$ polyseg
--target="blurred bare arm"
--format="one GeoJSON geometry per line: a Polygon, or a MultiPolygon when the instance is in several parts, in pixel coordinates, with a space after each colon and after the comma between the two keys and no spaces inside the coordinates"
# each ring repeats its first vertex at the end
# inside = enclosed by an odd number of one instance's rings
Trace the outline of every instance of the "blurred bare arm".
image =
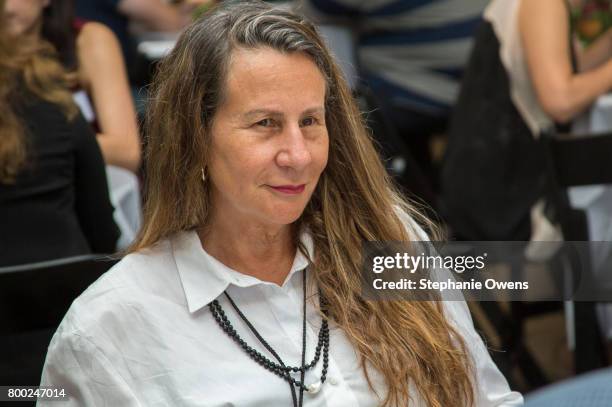
{"type": "Polygon", "coordinates": [[[121,0],[118,4],[118,11],[133,20],[144,25],[148,29],[152,31],[157,31],[172,32],[179,31],[191,22],[191,13],[195,6],[193,1],[187,2],[177,5],[173,5],[160,0],[121,0]]]}
{"type": "Polygon", "coordinates": [[[106,163],[137,171],[140,161],[140,138],[138,130],[136,115],[130,91],[124,62],[119,43],[112,32],[103,25],[96,23],[87,23],[81,31],[77,40],[77,50],[79,62],[79,80],[91,96],[100,129],[97,139],[106,163]]]}
{"type": "Polygon", "coordinates": [[[612,60],[608,59],[597,67],[582,73],[574,74],[571,65],[571,54],[569,36],[569,22],[566,6],[563,0],[523,0],[520,7],[519,24],[529,70],[539,101],[546,112],[558,122],[567,122],[585,109],[599,96],[609,91],[612,87],[612,60]]]}
{"type": "Polygon", "coordinates": [[[588,47],[583,49],[578,48],[577,56],[579,69],[582,72],[594,69],[607,62],[612,56],[612,29],[608,29],[605,33],[600,36],[595,42],[588,47]]]}

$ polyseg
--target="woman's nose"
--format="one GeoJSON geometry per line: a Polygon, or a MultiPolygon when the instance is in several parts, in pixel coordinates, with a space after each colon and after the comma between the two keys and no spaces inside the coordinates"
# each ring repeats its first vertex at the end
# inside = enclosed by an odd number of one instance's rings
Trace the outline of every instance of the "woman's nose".
{"type": "Polygon", "coordinates": [[[290,167],[299,170],[307,166],[311,161],[311,155],[307,141],[304,136],[303,132],[299,125],[295,124],[290,126],[285,127],[282,136],[282,140],[280,150],[277,156],[277,164],[282,167],[290,167]]]}

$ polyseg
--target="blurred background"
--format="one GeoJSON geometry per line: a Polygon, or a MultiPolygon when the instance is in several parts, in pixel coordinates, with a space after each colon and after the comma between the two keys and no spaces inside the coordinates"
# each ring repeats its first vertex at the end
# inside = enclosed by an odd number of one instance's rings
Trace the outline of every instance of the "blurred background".
{"type": "MultiPolygon", "coordinates": [[[[603,286],[612,284],[612,109],[612,6],[610,0],[384,0],[297,0],[268,2],[302,14],[315,23],[341,67],[388,170],[402,190],[445,231],[446,239],[462,241],[524,241],[525,250],[519,263],[493,265],[519,272],[534,266],[560,271],[573,265],[555,251],[534,254],[529,242],[604,241],[590,255],[587,270],[603,286]]],[[[171,50],[184,28],[218,2],[211,0],[0,0],[0,371],[0,385],[37,385],[49,338],[73,299],[116,261],[114,253],[128,246],[140,228],[142,206],[146,136],[144,126],[149,86],[159,61],[171,50]]],[[[531,405],[560,405],[550,400],[578,400],[575,405],[612,405],[610,362],[612,358],[612,306],[605,300],[590,301],[506,302],[469,302],[475,323],[512,388],[527,394],[531,405]],[[598,394],[604,404],[582,404],[580,396],[598,394]]]]}

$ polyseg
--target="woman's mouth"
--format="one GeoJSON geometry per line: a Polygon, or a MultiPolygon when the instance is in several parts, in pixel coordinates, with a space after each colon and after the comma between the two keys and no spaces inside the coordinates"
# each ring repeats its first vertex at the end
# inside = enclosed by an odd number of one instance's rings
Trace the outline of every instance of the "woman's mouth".
{"type": "Polygon", "coordinates": [[[285,194],[294,195],[299,194],[303,192],[305,188],[305,184],[301,184],[299,185],[289,185],[269,186],[273,189],[277,191],[285,194]]]}

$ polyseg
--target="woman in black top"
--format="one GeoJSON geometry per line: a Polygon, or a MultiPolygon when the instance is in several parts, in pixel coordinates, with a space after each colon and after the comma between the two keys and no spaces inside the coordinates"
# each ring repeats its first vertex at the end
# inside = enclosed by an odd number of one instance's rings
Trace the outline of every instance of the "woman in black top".
{"type": "MultiPolygon", "coordinates": [[[[19,264],[94,252],[107,253],[114,251],[119,232],[112,218],[113,208],[110,204],[103,160],[95,136],[72,101],[64,73],[51,46],[44,43],[33,46],[25,37],[19,43],[20,50],[15,48],[16,41],[8,41],[1,31],[4,24],[0,25],[0,266],[19,264]]],[[[0,6],[0,23],[3,18],[0,6]]]]}

